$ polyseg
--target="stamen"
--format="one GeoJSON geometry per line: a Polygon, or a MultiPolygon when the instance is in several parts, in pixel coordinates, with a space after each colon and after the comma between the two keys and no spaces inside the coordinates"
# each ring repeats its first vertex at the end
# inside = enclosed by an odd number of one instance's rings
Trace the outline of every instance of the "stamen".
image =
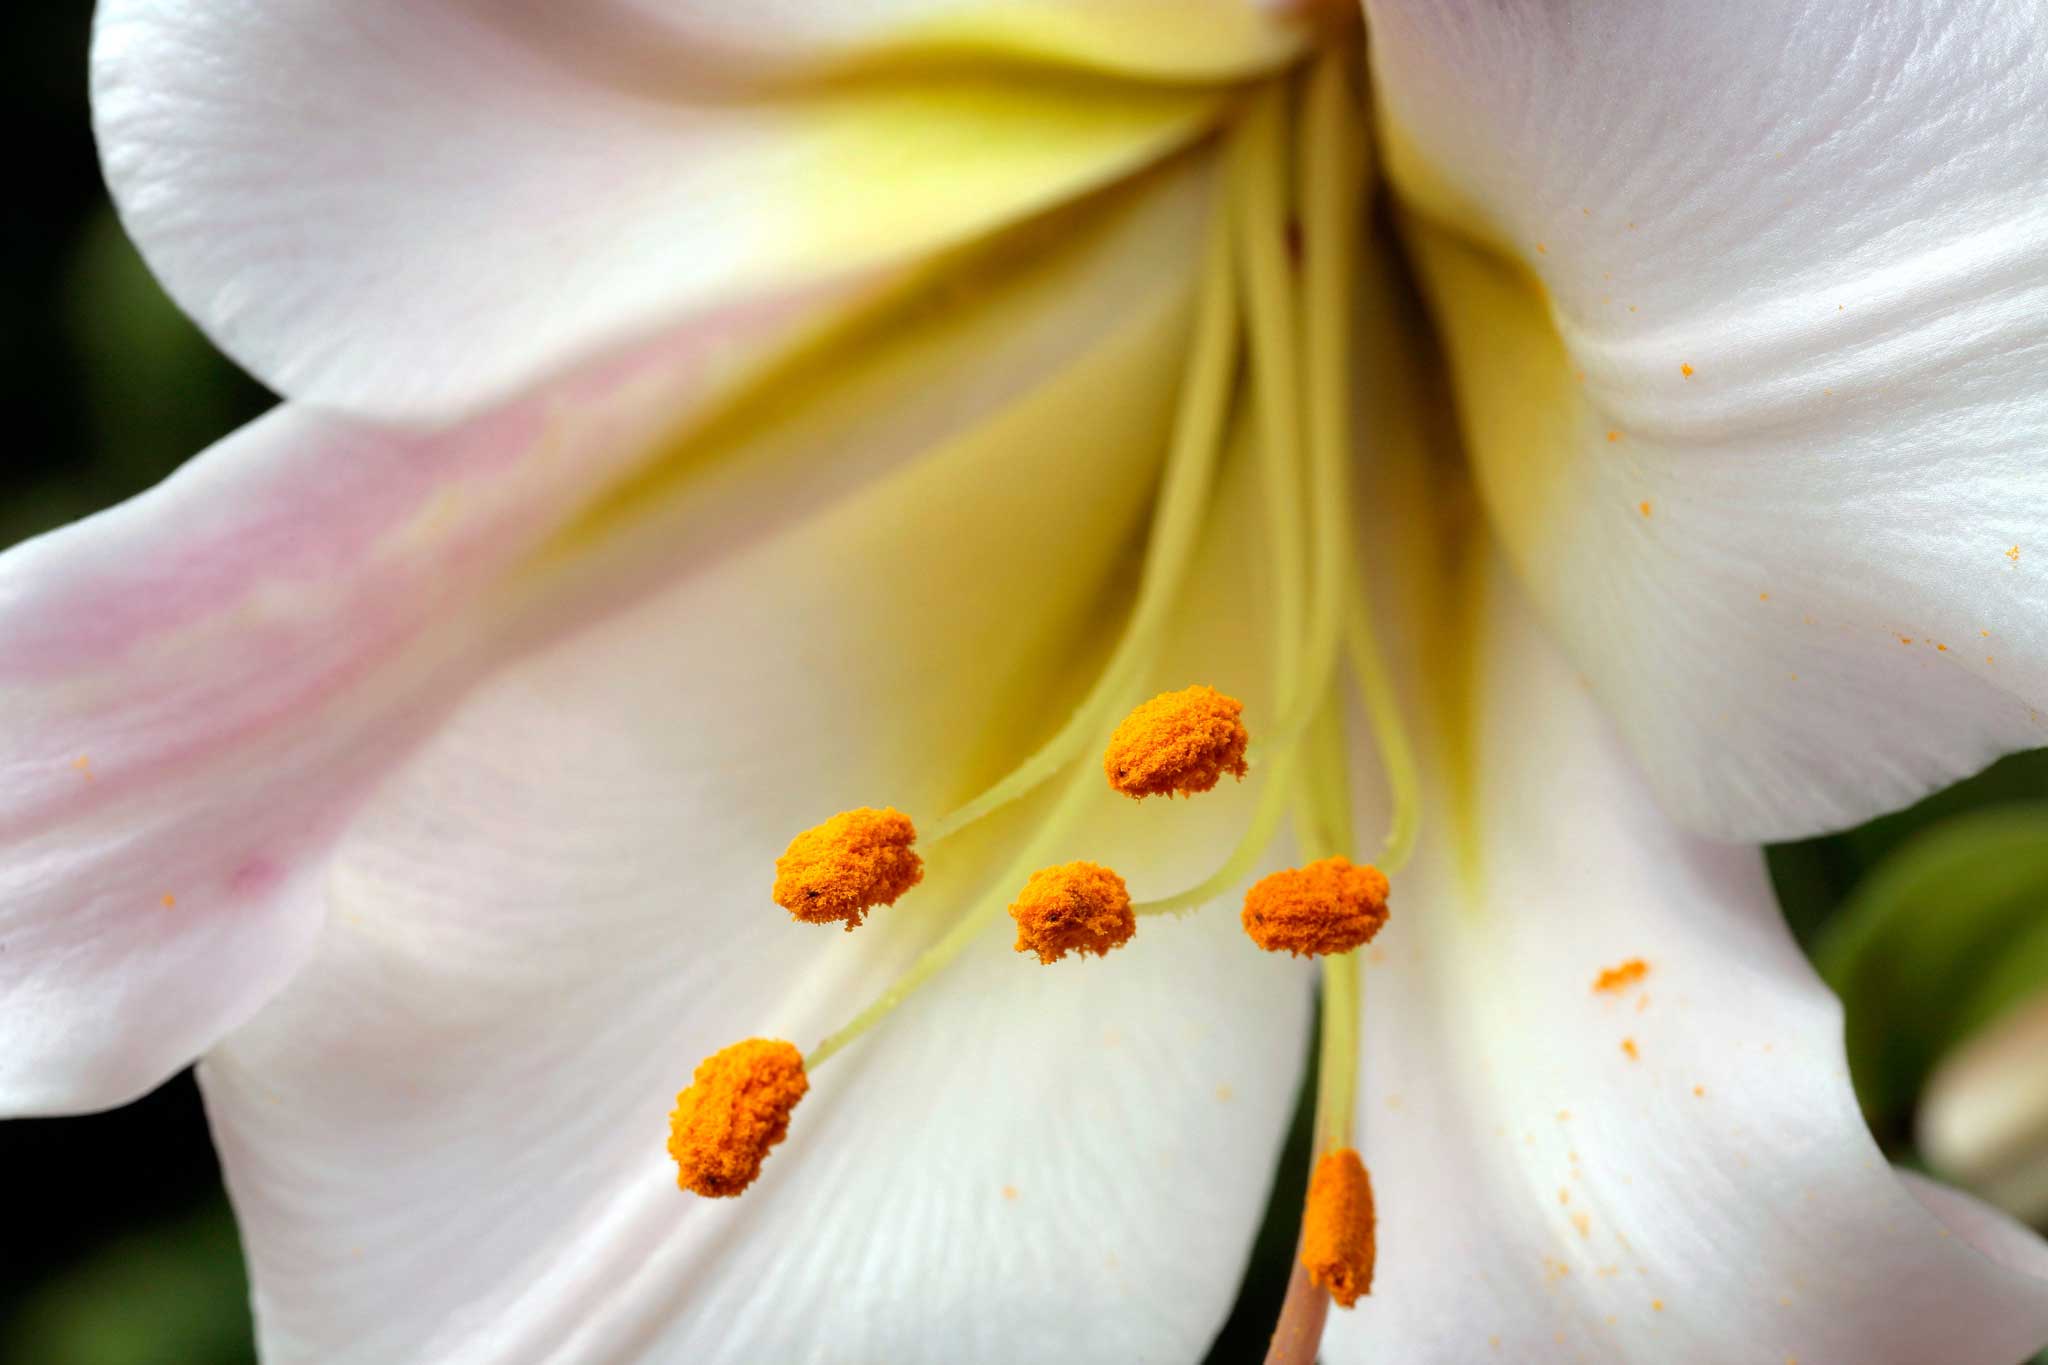
{"type": "Polygon", "coordinates": [[[700,1062],[689,1085],[677,1097],[667,1149],[678,1166],[678,1187],[708,1197],[736,1197],[758,1177],[767,1152],[786,1137],[791,1113],[809,1087],[801,1053],[789,1042],[754,1038],[727,1047],[700,1062]]]}
{"type": "Polygon", "coordinates": [[[777,862],[772,898],[799,920],[812,923],[843,921],[848,932],[861,924],[869,910],[892,904],[923,879],[923,862],[911,846],[918,836],[910,818],[893,809],[864,807],[840,813],[824,823],[797,835],[777,862]]]}
{"type": "Polygon", "coordinates": [[[1101,956],[1129,941],[1137,929],[1131,901],[1124,880],[1109,868],[1092,862],[1078,861],[1035,871],[1008,910],[1018,925],[1017,952],[1036,951],[1042,964],[1054,963],[1071,951],[1101,956]]]}
{"type": "Polygon", "coordinates": [[[1110,787],[1136,800],[1151,795],[1189,795],[1212,790],[1226,772],[1242,781],[1248,770],[1245,757],[1250,735],[1240,719],[1243,703],[1202,684],[1156,696],[1133,710],[1112,734],[1102,762],[1110,787]]]}
{"type": "Polygon", "coordinates": [[[1338,855],[1268,875],[1247,891],[1241,918],[1245,931],[1259,947],[1271,952],[1286,951],[1299,957],[1346,953],[1371,940],[1388,920],[1388,880],[1376,867],[1353,864],[1349,859],[1338,855]]]}
{"type": "Polygon", "coordinates": [[[1304,1212],[1300,1258],[1312,1282],[1326,1290],[1339,1307],[1351,1308],[1359,1297],[1370,1293],[1376,1258],[1376,1219],[1369,1175],[1356,1150],[1347,1147],[1329,1152],[1321,1158],[1311,1178],[1304,1212]]]}
{"type": "Polygon", "coordinates": [[[1193,559],[1207,513],[1229,413],[1240,338],[1227,203],[1211,210],[1191,348],[1177,406],[1171,444],[1135,603],[1116,649],[1088,694],[1059,732],[992,786],[939,821],[929,835],[933,842],[944,839],[1030,792],[1054,775],[1098,736],[1118,702],[1142,676],[1154,655],[1193,559]]]}

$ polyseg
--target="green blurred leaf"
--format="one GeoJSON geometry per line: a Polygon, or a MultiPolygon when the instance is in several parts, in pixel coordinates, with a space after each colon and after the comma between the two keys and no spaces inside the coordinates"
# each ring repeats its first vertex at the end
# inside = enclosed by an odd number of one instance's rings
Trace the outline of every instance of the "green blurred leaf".
{"type": "Polygon", "coordinates": [[[1946,1051],[2048,982],[2048,802],[1979,809],[1950,819],[1916,835],[1864,877],[1813,946],[1816,966],[1845,1002],[1849,1064],[1867,1116],[1880,1137],[1899,1132],[1930,1069],[1946,1051]]]}
{"type": "Polygon", "coordinates": [[[255,1360],[244,1268],[235,1226],[224,1200],[180,1223],[117,1239],[75,1268],[42,1286],[0,1338],[0,1359],[51,1365],[244,1365],[255,1360]]]}
{"type": "Polygon", "coordinates": [[[95,472],[100,483],[120,495],[150,485],[236,425],[264,400],[258,390],[228,364],[162,291],[110,211],[101,213],[80,233],[67,283],[66,328],[78,359],[94,447],[95,472]]]}

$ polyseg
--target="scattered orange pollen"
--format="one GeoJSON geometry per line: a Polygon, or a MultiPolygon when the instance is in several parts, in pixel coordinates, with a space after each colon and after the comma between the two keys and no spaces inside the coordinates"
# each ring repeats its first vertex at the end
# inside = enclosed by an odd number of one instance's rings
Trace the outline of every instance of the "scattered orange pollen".
{"type": "Polygon", "coordinates": [[[1703,1085],[1696,1085],[1693,1088],[1693,1093],[1695,1097],[1704,1097],[1705,1091],[1703,1085]]]}
{"type": "Polygon", "coordinates": [[[1620,441],[1620,431],[1611,429],[1606,432],[1606,440],[1611,443],[1620,441]]]}
{"type": "Polygon", "coordinates": [[[1103,765],[1110,787],[1136,800],[1153,795],[1189,795],[1213,789],[1226,772],[1241,780],[1249,770],[1245,757],[1250,735],[1241,721],[1242,703],[1207,686],[1199,685],[1159,695],[1135,708],[1116,728],[1105,751],[1103,765]]]}
{"type": "Polygon", "coordinates": [[[1947,652],[1948,648],[1945,644],[1938,643],[1936,646],[1938,652],[1947,652]]]}
{"type": "Polygon", "coordinates": [[[1357,1152],[1349,1147],[1329,1152],[1320,1159],[1310,1181],[1303,1218],[1300,1259],[1312,1283],[1326,1290],[1337,1305],[1349,1309],[1361,1295],[1370,1294],[1376,1255],[1376,1222],[1370,1177],[1357,1152]]]}
{"type": "Polygon", "coordinates": [[[2012,563],[2017,564],[2020,557],[2020,547],[2015,545],[2005,552],[2005,557],[2009,559],[2012,563]]]}
{"type": "Polygon", "coordinates": [[[1913,637],[1902,635],[1897,637],[1902,645],[1910,645],[1913,641],[1913,637]]]}
{"type": "Polygon", "coordinates": [[[1649,965],[1642,958],[1631,958],[1615,966],[1602,970],[1593,984],[1593,991],[1600,993],[1617,993],[1642,980],[1649,972],[1649,965]]]}
{"type": "Polygon", "coordinates": [[[1633,1038],[1624,1038],[1621,1043],[1621,1050],[1632,1060],[1640,1060],[1640,1054],[1638,1046],[1633,1038]]]}
{"type": "Polygon", "coordinates": [[[1389,881],[1375,866],[1354,864],[1344,857],[1332,857],[1271,874],[1252,886],[1246,894],[1241,919],[1245,931],[1262,950],[1312,956],[1348,952],[1371,940],[1387,922],[1389,881]]]}
{"type": "Polygon", "coordinates": [[[801,1053],[787,1041],[755,1038],[730,1045],[699,1063],[690,1085],[679,1093],[672,1113],[668,1152],[678,1165],[678,1187],[710,1198],[740,1195],[759,1175],[764,1157],[786,1136],[791,1112],[809,1088],[801,1053]]]}
{"type": "Polygon", "coordinates": [[[1660,1299],[1653,1299],[1652,1304],[1653,1311],[1662,1312],[1664,1309],[1664,1302],[1660,1299]]]}
{"type": "Polygon", "coordinates": [[[1682,376],[1690,378],[1695,372],[1694,368],[1688,363],[1682,363],[1680,367],[1682,376]]]}
{"type": "Polygon", "coordinates": [[[94,775],[90,755],[82,755],[73,760],[72,765],[87,782],[94,780],[94,775]]]}
{"type": "Polygon", "coordinates": [[[1090,862],[1080,861],[1040,869],[1033,873],[1009,910],[1018,927],[1017,952],[1035,951],[1043,965],[1057,961],[1071,951],[1101,956],[1131,940],[1137,923],[1125,883],[1112,869],[1090,862]]]}
{"type": "Polygon", "coordinates": [[[176,904],[176,898],[174,894],[166,893],[161,898],[161,903],[164,908],[174,908],[176,904]]]}
{"type": "Polygon", "coordinates": [[[1770,600],[1770,594],[1767,592],[1759,592],[1759,601],[1763,601],[1766,602],[1770,600]]]}
{"type": "Polygon", "coordinates": [[[1641,515],[1646,518],[1652,516],[1652,503],[1648,500],[1644,500],[1638,504],[1638,509],[1641,515]]]}
{"type": "Polygon", "coordinates": [[[910,818],[895,810],[863,807],[843,812],[794,838],[776,864],[773,899],[798,919],[812,923],[843,921],[848,932],[860,925],[869,909],[892,904],[923,879],[923,862],[912,847],[917,835],[910,818]]]}
{"type": "Polygon", "coordinates": [[[1539,241],[1536,245],[1536,249],[1539,254],[1547,254],[1547,247],[1546,243],[1539,241]]]}
{"type": "Polygon", "coordinates": [[[1002,1186],[1001,1195],[1007,1201],[1015,1201],[1019,1196],[1019,1192],[1015,1186],[1009,1185],[1002,1186]]]}

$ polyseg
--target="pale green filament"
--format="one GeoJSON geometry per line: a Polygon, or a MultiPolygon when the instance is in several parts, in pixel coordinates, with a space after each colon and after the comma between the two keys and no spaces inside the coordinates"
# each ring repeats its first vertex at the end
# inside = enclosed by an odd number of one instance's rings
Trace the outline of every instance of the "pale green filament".
{"type": "Polygon", "coordinates": [[[1306,343],[1303,399],[1312,494],[1310,504],[1314,554],[1303,704],[1317,706],[1333,674],[1343,625],[1343,602],[1353,595],[1351,537],[1353,510],[1348,472],[1353,453],[1351,422],[1351,338],[1358,238],[1362,231],[1364,151],[1340,57],[1326,56],[1316,64],[1308,84],[1297,183],[1301,197],[1304,255],[1302,288],[1306,343]]]}
{"type": "Polygon", "coordinates": [[[1191,562],[1208,508],[1230,400],[1239,334],[1227,213],[1211,212],[1192,348],[1179,400],[1171,444],[1136,601],[1122,637],[1091,690],[1061,731],[989,788],[936,823],[924,836],[929,847],[1037,788],[1095,739],[1152,659],[1191,562]]]}
{"type": "Polygon", "coordinates": [[[1273,82],[1262,89],[1243,117],[1244,131],[1230,169],[1232,213],[1237,228],[1259,438],[1262,491],[1271,555],[1271,603],[1275,620],[1272,635],[1280,712],[1291,720],[1299,707],[1299,671],[1305,594],[1300,550],[1305,541],[1301,480],[1300,427],[1301,382],[1292,272],[1286,249],[1286,86],[1273,82]]]}
{"type": "Polygon", "coordinates": [[[1319,1154],[1353,1145],[1351,1131],[1359,1068],[1360,1018],[1363,1005],[1363,975],[1357,950],[1322,959],[1320,1014],[1321,1035],[1317,1075],[1317,1097],[1314,1120],[1315,1152],[1319,1154]]]}
{"type": "Polygon", "coordinates": [[[1414,849],[1420,825],[1421,805],[1420,778],[1416,755],[1404,723],[1391,674],[1383,658],[1366,604],[1357,599],[1350,610],[1347,634],[1352,672],[1385,775],[1390,805],[1389,827],[1376,865],[1389,875],[1403,867],[1414,849]]]}
{"type": "MultiPolygon", "coordinates": [[[[1350,1128],[1357,1084],[1360,1010],[1362,1006],[1363,976],[1357,951],[1323,957],[1321,961],[1320,1041],[1314,1133],[1317,1154],[1351,1145],[1350,1128]]],[[[1306,860],[1352,856],[1352,826],[1341,706],[1333,696],[1319,714],[1303,786],[1301,840],[1306,860]]]]}

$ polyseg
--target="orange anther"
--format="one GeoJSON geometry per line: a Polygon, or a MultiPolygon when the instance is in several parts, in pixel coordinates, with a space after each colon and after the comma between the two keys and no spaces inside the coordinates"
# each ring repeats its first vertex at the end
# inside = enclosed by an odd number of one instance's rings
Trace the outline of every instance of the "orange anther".
{"type": "Polygon", "coordinates": [[[1133,710],[1113,733],[1103,758],[1104,771],[1112,788],[1137,800],[1150,795],[1188,795],[1213,789],[1225,772],[1241,780],[1248,771],[1245,756],[1250,736],[1241,721],[1242,703],[1207,686],[1198,685],[1156,696],[1133,710]]]}
{"type": "Polygon", "coordinates": [[[1009,910],[1018,925],[1017,952],[1035,951],[1044,965],[1058,960],[1071,951],[1101,956],[1125,943],[1135,934],[1136,920],[1125,882],[1110,868],[1084,861],[1043,868],[1033,873],[1009,910]]]}
{"type": "Polygon", "coordinates": [[[667,1150],[678,1166],[678,1187],[709,1197],[731,1197],[742,1193],[758,1176],[768,1151],[786,1137],[791,1112],[807,1091],[808,1082],[801,1053],[789,1042],[757,1038],[730,1045],[698,1064],[691,1084],[677,1095],[667,1150]]]}
{"type": "Polygon", "coordinates": [[[1378,869],[1337,856],[1271,874],[1252,886],[1246,894],[1241,919],[1245,931],[1262,949],[1308,956],[1347,952],[1371,940],[1388,920],[1389,881],[1378,869]]]}
{"type": "Polygon", "coordinates": [[[1325,1289],[1339,1306],[1350,1309],[1359,1297],[1370,1293],[1376,1258],[1376,1219],[1370,1177],[1357,1152],[1349,1147],[1329,1152],[1320,1159],[1310,1181],[1302,1225],[1300,1258],[1313,1284],[1325,1289]]]}
{"type": "Polygon", "coordinates": [[[794,838],[777,862],[772,898],[796,918],[811,923],[843,921],[848,932],[860,925],[869,909],[891,904],[923,879],[923,862],[913,848],[917,833],[909,818],[896,810],[864,807],[844,812],[794,838]]]}

